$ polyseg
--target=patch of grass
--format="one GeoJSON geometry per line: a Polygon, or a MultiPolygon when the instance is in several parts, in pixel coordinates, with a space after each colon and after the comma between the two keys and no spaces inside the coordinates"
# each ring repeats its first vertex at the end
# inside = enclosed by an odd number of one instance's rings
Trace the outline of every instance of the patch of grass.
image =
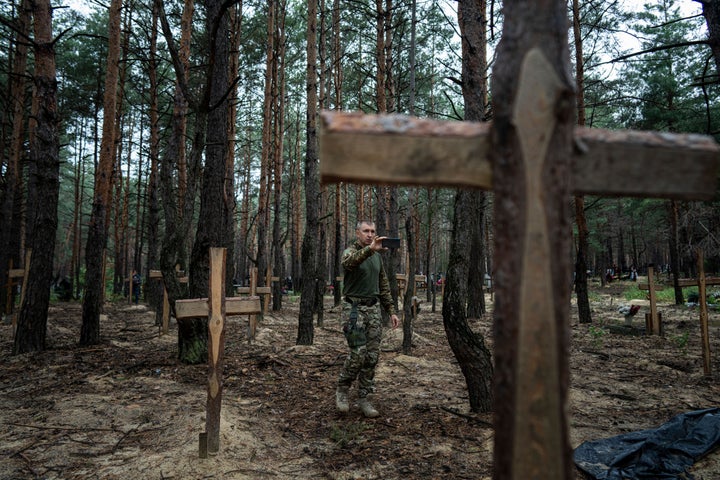
{"type": "Polygon", "coordinates": [[[330,439],[337,444],[338,447],[345,448],[348,444],[361,438],[362,434],[369,426],[363,422],[355,422],[344,425],[338,425],[336,424],[332,425],[330,433],[330,439]]]}
{"type": "MultiPolygon", "coordinates": [[[[646,300],[648,296],[648,290],[640,290],[636,285],[634,285],[623,291],[623,296],[625,300],[630,301],[635,299],[646,300]]],[[[655,290],[656,298],[658,302],[665,302],[674,303],[675,300],[674,287],[667,287],[662,290],[655,290]]]]}
{"type": "Polygon", "coordinates": [[[589,303],[598,303],[602,298],[602,297],[598,292],[593,290],[589,290],[588,293],[588,297],[589,303]]]}
{"type": "Polygon", "coordinates": [[[607,332],[606,330],[600,327],[594,326],[596,325],[591,325],[588,330],[589,333],[592,339],[593,347],[597,348],[601,347],[603,339],[607,332]]]}
{"type": "Polygon", "coordinates": [[[687,353],[687,350],[689,338],[689,332],[683,332],[683,333],[670,337],[670,339],[675,346],[683,353],[683,355],[687,353]]]}

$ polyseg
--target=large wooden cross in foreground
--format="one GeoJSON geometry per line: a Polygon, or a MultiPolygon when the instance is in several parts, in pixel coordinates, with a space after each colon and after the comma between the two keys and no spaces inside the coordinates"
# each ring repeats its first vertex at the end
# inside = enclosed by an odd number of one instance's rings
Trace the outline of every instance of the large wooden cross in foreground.
{"type": "MultiPolygon", "coordinates": [[[[506,17],[506,25],[525,22],[524,26],[514,25],[510,32],[536,36],[524,42],[515,38],[500,50],[496,64],[510,65],[505,77],[495,74],[495,117],[493,125],[425,120],[396,115],[373,116],[327,112],[321,113],[320,166],[322,181],[464,187],[495,189],[495,281],[494,334],[495,364],[495,417],[494,478],[520,480],[532,479],[567,480],[574,478],[568,432],[567,397],[569,378],[567,353],[571,271],[568,258],[571,233],[568,206],[570,193],[696,199],[710,198],[715,192],[720,149],[711,138],[693,135],[586,129],[572,128],[572,89],[558,67],[567,51],[555,52],[553,44],[535,30],[550,22],[541,4],[526,18],[506,17]]],[[[565,15],[563,2],[541,1],[553,5],[555,17],[565,15]]]]}

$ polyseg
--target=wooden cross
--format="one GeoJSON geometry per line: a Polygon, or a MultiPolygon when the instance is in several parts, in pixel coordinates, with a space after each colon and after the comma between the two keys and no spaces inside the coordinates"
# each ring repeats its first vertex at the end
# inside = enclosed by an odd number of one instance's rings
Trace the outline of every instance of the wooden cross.
{"type": "Polygon", "coordinates": [[[237,297],[225,298],[225,270],[226,248],[210,248],[210,261],[209,298],[176,300],[175,305],[177,321],[187,318],[208,316],[208,391],[206,413],[206,432],[200,434],[200,457],[205,458],[208,452],[212,454],[219,451],[219,437],[222,391],[223,385],[222,377],[224,349],[224,327],[226,315],[242,315],[257,314],[261,312],[260,297],[237,297]]]}
{"type": "MultiPolygon", "coordinates": [[[[9,315],[12,313],[13,301],[13,297],[12,288],[19,283],[17,279],[23,279],[19,282],[21,286],[20,305],[22,306],[24,299],[28,282],[28,277],[30,269],[30,262],[32,254],[32,249],[27,248],[25,257],[24,268],[20,269],[13,268],[13,261],[11,258],[10,261],[8,275],[8,280],[6,286],[6,291],[7,295],[6,302],[6,314],[9,315]]],[[[14,337],[17,327],[17,314],[12,314],[12,332],[14,337]]]]}
{"type": "MultiPolygon", "coordinates": [[[[565,149],[573,151],[568,168],[548,152],[564,142],[564,130],[558,127],[556,107],[568,90],[540,47],[523,48],[513,105],[503,107],[502,124],[436,121],[397,115],[365,115],[353,113],[321,112],[320,163],[321,181],[463,187],[489,189],[502,184],[495,197],[496,222],[514,233],[496,239],[495,370],[495,421],[494,476],[498,479],[573,479],[567,417],[569,302],[570,263],[561,258],[565,238],[571,235],[566,205],[568,194],[584,195],[664,197],[689,200],[710,198],[715,194],[719,147],[711,138],[695,135],[576,128],[565,149]],[[508,178],[492,178],[497,171],[506,174],[508,178]],[[491,145],[499,145],[500,151],[492,151],[491,145]],[[498,218],[498,211],[505,213],[505,218],[498,218]]],[[[524,30],[515,26],[514,33],[524,30]]]]}
{"type": "Polygon", "coordinates": [[[711,375],[711,357],[709,337],[708,313],[706,299],[706,285],[716,285],[720,284],[720,279],[716,278],[706,278],[704,268],[704,257],[702,249],[697,249],[697,255],[698,277],[695,284],[698,286],[699,296],[700,323],[701,331],[701,338],[703,354],[703,363],[704,373],[707,377],[711,375]]]}
{"type": "Polygon", "coordinates": [[[661,317],[657,309],[656,291],[663,290],[663,286],[655,284],[655,274],[653,265],[649,264],[647,268],[648,276],[648,284],[638,284],[638,288],[641,290],[647,290],[650,303],[650,311],[646,318],[646,332],[655,335],[662,335],[662,324],[661,317]]]}
{"type": "MultiPolygon", "coordinates": [[[[164,277],[161,270],[150,270],[149,275],[150,280],[163,280],[163,293],[162,316],[162,321],[160,327],[160,334],[167,334],[169,330],[170,306],[167,288],[165,284],[164,277]]],[[[184,273],[179,271],[176,266],[177,279],[179,283],[188,283],[189,279],[184,273]]]]}

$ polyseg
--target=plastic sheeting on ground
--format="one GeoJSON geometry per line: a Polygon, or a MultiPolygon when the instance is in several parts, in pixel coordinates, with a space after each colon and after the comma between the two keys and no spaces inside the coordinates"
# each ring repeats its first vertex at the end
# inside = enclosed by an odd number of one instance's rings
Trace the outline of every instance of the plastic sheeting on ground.
{"type": "Polygon", "coordinates": [[[720,407],[679,414],[658,428],[628,433],[605,439],[584,442],[574,450],[574,463],[584,472],[599,480],[693,479],[687,470],[698,459],[709,453],[720,444],[720,407]]]}

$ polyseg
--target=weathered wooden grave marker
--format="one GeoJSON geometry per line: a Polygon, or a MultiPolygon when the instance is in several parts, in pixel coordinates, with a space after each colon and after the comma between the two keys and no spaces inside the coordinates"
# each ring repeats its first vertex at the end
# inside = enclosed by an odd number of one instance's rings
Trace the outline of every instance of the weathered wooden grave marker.
{"type": "Polygon", "coordinates": [[[226,248],[210,248],[210,269],[208,298],[176,300],[175,304],[177,321],[187,318],[208,316],[208,391],[206,413],[206,432],[200,435],[200,456],[204,457],[208,453],[212,454],[219,452],[219,440],[221,405],[223,383],[222,378],[224,351],[224,327],[226,315],[245,315],[261,313],[260,297],[225,297],[225,268],[226,248]]]}
{"type": "MultiPolygon", "coordinates": [[[[342,182],[493,188],[493,171],[507,172],[507,178],[495,178],[504,187],[496,193],[495,207],[502,202],[521,207],[511,219],[503,219],[503,225],[517,225],[519,248],[499,244],[496,237],[496,283],[495,330],[502,333],[495,343],[495,479],[568,479],[573,477],[566,405],[568,377],[567,347],[569,308],[569,264],[556,258],[562,235],[571,235],[561,205],[570,193],[691,199],[706,199],[715,194],[719,147],[711,138],[705,136],[575,128],[573,155],[568,169],[550,152],[564,140],[563,132],[557,130],[556,107],[567,91],[539,46],[524,46],[517,85],[509,126],[427,120],[398,115],[367,115],[324,111],[321,115],[320,166],[322,182],[342,182]],[[492,152],[491,141],[502,142],[510,129],[515,132],[514,148],[492,152]],[[513,163],[519,154],[522,160],[519,166],[513,163]],[[503,164],[490,164],[493,156],[503,164]]],[[[524,31],[516,25],[514,32],[524,31]]]]}
{"type": "Polygon", "coordinates": [[[646,314],[646,333],[654,335],[661,335],[663,331],[661,314],[657,311],[657,302],[656,291],[663,290],[663,286],[655,284],[655,274],[653,264],[649,264],[647,267],[648,275],[648,284],[638,284],[639,290],[648,290],[648,298],[650,302],[650,312],[646,314]]]}
{"type": "Polygon", "coordinates": [[[693,285],[689,280],[680,282],[681,286],[697,285],[698,289],[698,297],[700,316],[701,339],[703,355],[703,367],[705,376],[711,376],[711,357],[709,335],[709,330],[706,289],[706,285],[720,285],[720,278],[709,278],[705,277],[704,264],[704,255],[702,250],[698,248],[697,255],[698,277],[693,285]]]}
{"type": "Polygon", "coordinates": [[[6,292],[7,296],[6,301],[6,315],[12,315],[12,332],[14,337],[17,327],[17,312],[12,313],[13,301],[12,303],[13,297],[12,288],[19,284],[21,285],[20,306],[22,306],[24,299],[28,282],[28,277],[30,269],[30,262],[32,254],[32,249],[28,248],[26,251],[24,262],[24,268],[20,269],[13,268],[13,261],[11,258],[9,263],[8,278],[6,286],[6,292]],[[17,279],[23,279],[19,281],[19,283],[17,279]]]}
{"type": "MultiPolygon", "coordinates": [[[[164,277],[161,270],[150,270],[148,279],[157,281],[158,280],[162,281],[163,289],[162,312],[162,319],[160,327],[160,334],[167,334],[169,330],[170,306],[167,288],[164,277]]],[[[178,283],[188,283],[189,279],[184,273],[176,269],[177,279],[178,283]]]]}

